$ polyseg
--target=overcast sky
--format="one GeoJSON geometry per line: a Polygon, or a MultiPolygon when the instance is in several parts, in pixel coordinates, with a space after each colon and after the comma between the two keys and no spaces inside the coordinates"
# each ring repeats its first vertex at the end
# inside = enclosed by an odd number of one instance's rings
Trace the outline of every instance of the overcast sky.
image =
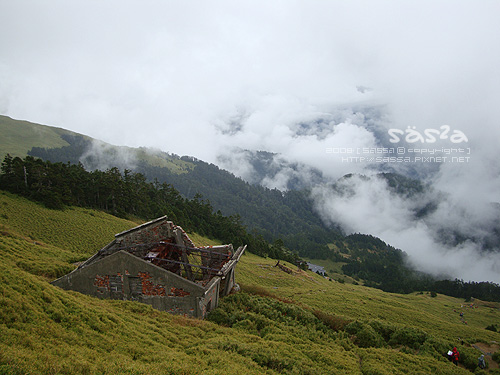
{"type": "MultiPolygon", "coordinates": [[[[377,126],[405,130],[410,126],[422,131],[446,125],[465,134],[471,151],[469,163],[443,164],[431,183],[454,196],[450,202],[470,208],[476,203],[498,202],[500,189],[498,160],[500,95],[500,1],[329,1],[325,0],[281,1],[140,1],[0,0],[0,113],[14,118],[66,128],[116,145],[147,146],[216,163],[237,148],[278,152],[291,161],[299,161],[320,169],[328,177],[337,178],[346,173],[365,170],[365,164],[339,162],[339,157],[325,151],[337,147],[370,147],[378,145],[379,140],[367,127],[367,119],[358,108],[378,108],[383,115],[377,120],[377,126]],[[322,119],[321,137],[313,126],[305,132],[301,124],[316,124],[322,119]]],[[[244,163],[228,163],[227,167],[242,175],[244,163]]],[[[386,228],[372,234],[383,235],[386,228]]]]}
{"type": "MultiPolygon", "coordinates": [[[[314,139],[294,139],[291,126],[298,122],[313,119],[338,107],[361,103],[386,105],[394,127],[418,126],[421,130],[447,124],[466,133],[470,139],[477,130],[487,133],[496,126],[499,99],[500,75],[500,3],[496,1],[289,1],[74,1],[0,0],[0,113],[16,118],[67,128],[118,145],[151,146],[182,155],[192,155],[204,160],[215,161],[218,148],[234,145],[244,148],[293,153],[290,149],[302,148],[305,154],[314,152],[314,139]],[[236,134],[222,132],[233,121],[242,121],[242,130],[236,134]],[[370,88],[362,93],[356,87],[370,88]]],[[[365,134],[357,134],[357,141],[341,138],[341,144],[370,144],[365,134]]],[[[321,157],[330,162],[324,152],[321,157]]]]}

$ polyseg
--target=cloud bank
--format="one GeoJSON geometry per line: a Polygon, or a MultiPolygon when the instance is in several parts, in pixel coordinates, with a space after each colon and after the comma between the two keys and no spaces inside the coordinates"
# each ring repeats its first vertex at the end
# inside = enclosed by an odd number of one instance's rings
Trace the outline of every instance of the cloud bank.
{"type": "MultiPolygon", "coordinates": [[[[294,164],[303,166],[304,182],[311,167],[320,171],[325,178],[334,181],[347,173],[369,173],[386,170],[422,177],[449,198],[438,206],[434,220],[444,220],[444,227],[464,229],[464,223],[471,222],[474,234],[491,229],[487,207],[492,202],[500,202],[497,145],[500,134],[498,123],[500,95],[500,51],[498,46],[500,2],[494,1],[348,1],[195,1],[191,2],[79,1],[53,0],[49,8],[44,1],[0,0],[0,113],[19,119],[63,127],[112,144],[135,147],[146,146],[215,163],[250,180],[253,166],[243,150],[264,151],[278,154],[276,165],[294,164]],[[471,160],[465,163],[382,163],[345,161],[332,150],[388,147],[387,129],[437,129],[446,124],[467,134],[471,160]]],[[[457,270],[456,275],[482,277],[481,268],[465,267],[469,255],[479,254],[471,243],[454,249],[464,255],[455,259],[446,255],[449,249],[437,246],[431,221],[410,221],[411,201],[397,201],[382,184],[372,181],[370,189],[361,182],[352,197],[340,199],[325,192],[316,194],[325,218],[337,217],[349,230],[368,231],[409,252],[416,265],[457,270]]],[[[267,186],[284,188],[297,172],[286,169],[262,182],[267,186]]]]}
{"type": "Polygon", "coordinates": [[[317,208],[324,220],[332,224],[340,224],[347,233],[370,233],[390,244],[407,252],[413,266],[439,276],[456,277],[467,280],[500,282],[500,257],[497,247],[485,249],[485,245],[492,241],[497,246],[498,237],[492,237],[495,227],[498,229],[500,210],[498,206],[475,201],[456,201],[460,197],[449,193],[437,192],[428,184],[421,193],[408,196],[395,193],[387,184],[387,180],[376,175],[370,177],[355,175],[338,181],[335,187],[317,186],[313,192],[317,208]],[[421,216],[417,214],[430,203],[434,206],[429,213],[421,216]]]}
{"type": "MultiPolygon", "coordinates": [[[[241,148],[280,152],[305,147],[309,153],[323,144],[296,136],[291,129],[299,123],[334,113],[339,106],[347,107],[361,103],[387,105],[392,122],[398,126],[434,127],[447,123],[464,130],[488,127],[498,99],[500,53],[494,48],[500,28],[496,19],[500,5],[492,0],[473,4],[465,1],[407,2],[398,5],[388,1],[321,2],[281,1],[270,3],[262,1],[170,3],[139,4],[131,1],[53,1],[50,8],[41,0],[30,1],[28,6],[22,1],[4,0],[0,5],[0,78],[0,109],[5,115],[69,128],[113,144],[136,146],[150,146],[215,162],[220,149],[236,143],[241,148]],[[231,132],[226,130],[240,122],[231,132]]],[[[339,137],[339,142],[352,143],[339,137]]]]}

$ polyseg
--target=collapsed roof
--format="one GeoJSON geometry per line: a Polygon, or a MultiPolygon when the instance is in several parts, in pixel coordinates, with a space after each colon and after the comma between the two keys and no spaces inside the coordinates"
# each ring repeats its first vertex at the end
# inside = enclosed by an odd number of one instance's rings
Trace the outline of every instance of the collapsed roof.
{"type": "Polygon", "coordinates": [[[233,245],[208,246],[196,247],[185,231],[180,226],[174,225],[172,221],[168,221],[167,215],[115,235],[115,240],[106,246],[78,267],[83,268],[108,256],[122,250],[194,282],[205,285],[216,275],[221,276],[225,275],[232,265],[238,261],[244,250],[240,248],[238,254],[234,254],[233,245]]]}
{"type": "Polygon", "coordinates": [[[197,247],[182,228],[173,224],[164,216],[115,235],[115,239],[82,264],[74,271],[52,283],[62,288],[75,290],[102,298],[134,300],[151,304],[157,308],[184,314],[203,317],[209,311],[218,305],[218,297],[228,295],[235,285],[234,276],[234,268],[247,247],[242,245],[235,252],[232,245],[208,246],[197,247]],[[196,303],[188,303],[185,298],[181,301],[176,297],[197,297],[196,303]],[[158,302],[158,297],[167,297],[168,301],[163,300],[158,302]]]}

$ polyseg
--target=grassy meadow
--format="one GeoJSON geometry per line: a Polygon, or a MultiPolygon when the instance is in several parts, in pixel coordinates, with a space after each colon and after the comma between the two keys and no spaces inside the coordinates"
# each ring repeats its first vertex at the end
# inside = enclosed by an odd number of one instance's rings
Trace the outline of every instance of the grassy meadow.
{"type": "MultiPolygon", "coordinates": [[[[500,304],[473,301],[477,308],[466,308],[463,300],[439,295],[433,298],[428,293],[403,295],[385,293],[377,289],[335,282],[286,264],[292,272],[288,273],[275,266],[276,260],[260,258],[247,252],[236,269],[236,278],[243,291],[222,299],[219,307],[205,321],[168,314],[136,302],[102,300],[53,287],[49,282],[73,269],[74,263],[86,259],[113,239],[114,234],[135,226],[136,222],[116,218],[98,211],[76,208],[55,212],[9,193],[0,192],[0,374],[301,374],[471,374],[500,373],[493,362],[487,372],[474,367],[480,353],[473,344],[498,350],[494,342],[500,342],[500,334],[484,329],[488,325],[500,323],[500,304]],[[456,345],[462,354],[461,364],[457,368],[442,355],[456,345]],[[459,319],[462,310],[466,324],[459,319]]],[[[219,243],[192,233],[192,238],[199,246],[219,243]]]]}
{"type": "Polygon", "coordinates": [[[14,120],[9,117],[0,115],[0,134],[3,134],[0,138],[0,149],[3,153],[0,156],[3,160],[4,155],[8,153],[14,156],[25,157],[28,151],[33,147],[57,148],[67,146],[69,144],[61,138],[62,134],[72,132],[59,128],[37,124],[26,121],[14,120]]]}

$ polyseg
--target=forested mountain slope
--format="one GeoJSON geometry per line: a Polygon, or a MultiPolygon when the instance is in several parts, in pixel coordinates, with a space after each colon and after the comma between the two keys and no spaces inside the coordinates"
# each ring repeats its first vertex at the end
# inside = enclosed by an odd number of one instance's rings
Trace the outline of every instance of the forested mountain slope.
{"type": "MultiPolygon", "coordinates": [[[[472,296],[493,300],[500,300],[499,286],[489,283],[465,283],[461,280],[437,282],[431,277],[413,270],[407,265],[405,253],[369,235],[357,234],[345,237],[338,229],[325,226],[315,211],[308,192],[291,190],[283,192],[249,184],[214,165],[188,157],[180,157],[157,151],[112,146],[66,130],[13,120],[1,115],[0,120],[7,136],[0,139],[0,150],[8,150],[20,136],[44,141],[41,146],[33,147],[27,153],[39,156],[49,161],[44,162],[31,156],[25,158],[7,157],[3,158],[0,180],[1,188],[41,201],[50,207],[59,208],[70,205],[101,209],[122,217],[134,215],[146,220],[167,214],[187,229],[195,228],[205,235],[238,245],[244,243],[256,254],[298,262],[297,254],[310,259],[327,259],[336,263],[341,272],[363,283],[389,291],[406,293],[417,290],[432,290],[466,298],[472,296]],[[51,134],[46,138],[37,138],[36,134],[51,134]]],[[[396,194],[419,194],[425,187],[417,181],[392,174],[382,175],[396,194]]],[[[425,215],[426,210],[433,210],[430,204],[414,215],[425,215]]]]}
{"type": "Polygon", "coordinates": [[[186,198],[192,198],[198,195],[209,201],[212,206],[226,216],[238,215],[244,225],[260,234],[269,242],[281,238],[288,247],[299,252],[303,256],[314,258],[327,258],[330,253],[327,244],[339,240],[341,234],[338,228],[328,228],[315,212],[307,191],[291,191],[283,192],[269,189],[256,185],[252,185],[214,165],[187,156],[181,157],[158,151],[114,146],[100,142],[79,134],[60,129],[14,120],[0,115],[0,121],[3,125],[4,134],[9,134],[10,143],[20,142],[16,153],[7,145],[6,138],[0,141],[0,153],[2,157],[9,152],[13,156],[23,157],[28,154],[48,161],[75,164],[81,163],[89,171],[117,168],[121,172],[127,170],[143,174],[148,181],[170,184],[186,198]],[[38,128],[53,131],[50,138],[45,142],[22,143],[20,138],[31,139],[40,132],[38,128]],[[24,153],[20,151],[25,146],[24,153]]]}

